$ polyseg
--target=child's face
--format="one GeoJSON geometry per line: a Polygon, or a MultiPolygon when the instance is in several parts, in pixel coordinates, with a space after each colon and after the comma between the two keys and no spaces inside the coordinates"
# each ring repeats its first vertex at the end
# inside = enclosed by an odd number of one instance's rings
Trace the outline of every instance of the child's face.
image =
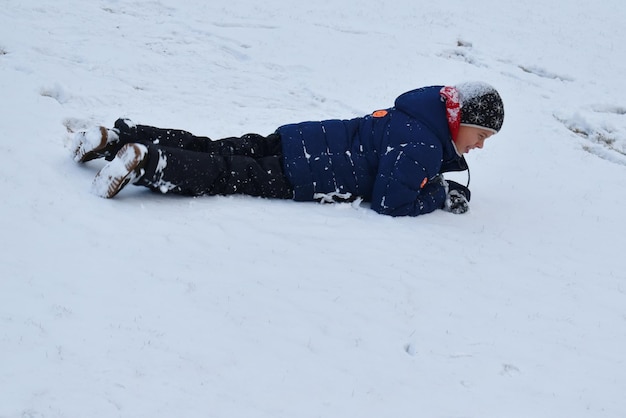
{"type": "Polygon", "coordinates": [[[482,149],[486,139],[493,135],[493,132],[482,128],[471,126],[461,125],[459,129],[457,138],[455,142],[456,148],[460,153],[465,154],[475,148],[482,149]]]}

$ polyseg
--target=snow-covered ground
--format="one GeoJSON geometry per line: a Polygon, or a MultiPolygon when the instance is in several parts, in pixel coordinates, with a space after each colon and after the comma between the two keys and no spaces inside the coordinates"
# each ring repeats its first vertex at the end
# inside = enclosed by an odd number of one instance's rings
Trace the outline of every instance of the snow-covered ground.
{"type": "Polygon", "coordinates": [[[624,417],[626,413],[626,270],[625,266],[626,92],[626,3],[622,1],[461,1],[285,0],[209,2],[197,0],[25,0],[0,2],[0,232],[0,417],[286,417],[624,417]],[[111,123],[122,115],[140,123],[184,129],[216,138],[252,132],[267,134],[283,123],[359,116],[390,105],[400,93],[424,85],[484,80],[500,89],[507,112],[503,131],[468,156],[472,177],[471,212],[461,216],[440,211],[414,219],[379,216],[364,205],[325,205],[236,197],[188,198],[158,195],[130,186],[111,201],[90,194],[91,180],[103,162],[74,165],[69,153],[69,129],[111,123]]]}

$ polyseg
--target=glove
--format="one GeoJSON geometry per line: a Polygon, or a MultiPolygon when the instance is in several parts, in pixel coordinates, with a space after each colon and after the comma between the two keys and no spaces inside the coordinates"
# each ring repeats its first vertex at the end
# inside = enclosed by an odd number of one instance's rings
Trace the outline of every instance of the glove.
{"type": "Polygon", "coordinates": [[[448,190],[450,191],[454,190],[459,192],[460,193],[465,197],[468,202],[471,200],[471,193],[469,189],[469,188],[458,183],[450,180],[446,180],[448,186],[448,190]]]}
{"type": "Polygon", "coordinates": [[[469,188],[451,180],[447,180],[440,174],[431,180],[431,182],[437,182],[446,189],[446,197],[444,203],[443,210],[456,214],[466,213],[469,209],[469,202],[471,195],[469,188]]]}
{"type": "Polygon", "coordinates": [[[469,210],[469,206],[468,199],[458,190],[450,190],[447,195],[444,204],[443,210],[450,212],[454,214],[461,214],[465,213],[469,210]]]}

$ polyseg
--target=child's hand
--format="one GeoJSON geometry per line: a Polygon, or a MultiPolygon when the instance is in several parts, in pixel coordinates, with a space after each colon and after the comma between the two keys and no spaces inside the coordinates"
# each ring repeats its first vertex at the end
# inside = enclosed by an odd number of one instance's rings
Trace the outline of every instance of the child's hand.
{"type": "Polygon", "coordinates": [[[454,190],[459,192],[465,197],[468,202],[471,200],[471,193],[469,189],[469,188],[451,180],[446,180],[448,188],[448,192],[454,190]]]}
{"type": "Polygon", "coordinates": [[[454,214],[459,214],[466,213],[469,209],[469,204],[467,199],[460,191],[456,190],[450,190],[447,194],[443,209],[454,214]]]}

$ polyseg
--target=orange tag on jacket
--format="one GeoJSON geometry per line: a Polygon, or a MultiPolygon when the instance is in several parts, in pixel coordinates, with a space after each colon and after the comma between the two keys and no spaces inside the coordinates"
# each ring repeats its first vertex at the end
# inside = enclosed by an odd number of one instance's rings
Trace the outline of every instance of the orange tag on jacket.
{"type": "Polygon", "coordinates": [[[378,110],[372,113],[373,118],[374,117],[379,118],[385,117],[388,113],[388,111],[386,110],[378,110]]]}
{"type": "Polygon", "coordinates": [[[426,176],[421,183],[420,188],[421,189],[425,187],[428,182],[428,178],[426,176]]]}

